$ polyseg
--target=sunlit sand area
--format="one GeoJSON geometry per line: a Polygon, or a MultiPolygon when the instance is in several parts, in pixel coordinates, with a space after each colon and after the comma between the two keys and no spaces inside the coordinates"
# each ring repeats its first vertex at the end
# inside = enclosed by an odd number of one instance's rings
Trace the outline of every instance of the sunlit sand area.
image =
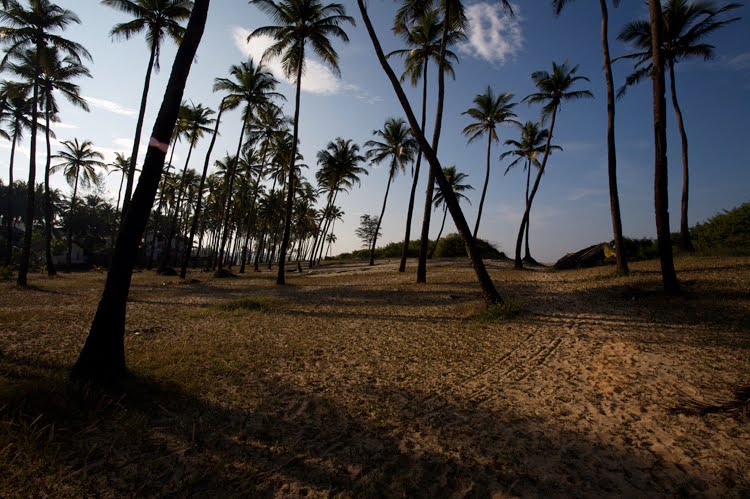
{"type": "Polygon", "coordinates": [[[676,260],[685,291],[673,298],[662,294],[658,262],[634,263],[631,277],[613,277],[611,267],[570,271],[511,271],[506,263],[488,262],[491,276],[510,305],[493,316],[484,311],[468,260],[441,260],[432,265],[430,284],[418,285],[396,270],[396,264],[332,263],[301,275],[289,274],[288,287],[275,287],[273,272],[251,273],[232,279],[214,279],[208,273],[192,272],[186,281],[136,272],[128,308],[125,348],[132,376],[121,399],[69,386],[65,378],[86,337],[105,275],[93,272],[31,279],[31,290],[20,290],[9,282],[0,283],[0,431],[0,490],[12,496],[152,495],[403,496],[544,496],[743,495],[750,488],[750,425],[736,413],[698,415],[679,410],[694,401],[716,403],[730,398],[750,370],[750,258],[691,258],[676,260]]]}

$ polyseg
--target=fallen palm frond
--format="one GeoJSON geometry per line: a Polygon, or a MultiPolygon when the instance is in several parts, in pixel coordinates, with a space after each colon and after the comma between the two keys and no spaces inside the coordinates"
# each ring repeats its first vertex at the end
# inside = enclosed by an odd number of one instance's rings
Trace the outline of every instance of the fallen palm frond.
{"type": "Polygon", "coordinates": [[[730,413],[738,415],[741,418],[750,418],[750,385],[744,385],[735,390],[732,398],[712,403],[702,401],[692,398],[684,398],[674,411],[687,414],[702,415],[717,413],[730,413]]]}

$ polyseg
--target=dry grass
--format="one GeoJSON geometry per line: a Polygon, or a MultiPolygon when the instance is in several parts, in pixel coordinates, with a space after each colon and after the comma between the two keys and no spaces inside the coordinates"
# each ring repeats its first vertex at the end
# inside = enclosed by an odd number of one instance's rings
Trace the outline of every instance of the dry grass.
{"type": "Polygon", "coordinates": [[[630,277],[614,277],[610,268],[563,272],[515,272],[495,262],[489,268],[509,306],[476,316],[480,304],[470,267],[460,262],[437,262],[431,266],[428,285],[414,285],[412,273],[398,274],[393,264],[325,266],[310,274],[289,274],[289,287],[276,288],[273,273],[247,274],[236,279],[214,279],[208,274],[192,274],[187,282],[143,272],[134,276],[126,333],[127,362],[134,374],[122,398],[70,386],[64,379],[84,340],[105,276],[95,273],[33,278],[30,291],[0,281],[0,496],[187,496],[311,496],[618,495],[741,495],[750,489],[749,424],[726,415],[690,416],[671,411],[680,399],[722,400],[750,379],[750,258],[687,258],[676,261],[685,292],[673,298],[660,294],[657,263],[638,263],[630,277]]]}

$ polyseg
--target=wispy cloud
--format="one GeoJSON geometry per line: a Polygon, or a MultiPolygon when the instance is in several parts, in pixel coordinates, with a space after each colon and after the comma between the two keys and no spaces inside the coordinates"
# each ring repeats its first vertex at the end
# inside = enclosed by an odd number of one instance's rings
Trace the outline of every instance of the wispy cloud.
{"type": "Polygon", "coordinates": [[[602,196],[607,192],[603,189],[579,188],[575,188],[567,197],[567,201],[579,201],[585,199],[594,198],[602,196]]]}
{"type": "Polygon", "coordinates": [[[89,96],[84,96],[84,98],[91,106],[117,114],[125,116],[136,116],[136,111],[121,105],[115,102],[89,96]]]}
{"type": "Polygon", "coordinates": [[[462,43],[458,47],[460,51],[474,57],[499,64],[503,64],[514,57],[523,46],[523,35],[520,23],[520,7],[514,3],[513,7],[516,17],[512,18],[507,15],[499,2],[481,2],[466,7],[466,14],[469,24],[467,41],[462,43]]]}
{"type": "Polygon", "coordinates": [[[723,66],[729,69],[740,71],[742,71],[750,69],[750,51],[742,53],[731,56],[726,56],[722,57],[721,62],[723,66]]]}
{"type": "Polygon", "coordinates": [[[57,122],[59,123],[55,123],[50,127],[53,129],[79,129],[80,127],[76,125],[62,122],[57,122]]]}

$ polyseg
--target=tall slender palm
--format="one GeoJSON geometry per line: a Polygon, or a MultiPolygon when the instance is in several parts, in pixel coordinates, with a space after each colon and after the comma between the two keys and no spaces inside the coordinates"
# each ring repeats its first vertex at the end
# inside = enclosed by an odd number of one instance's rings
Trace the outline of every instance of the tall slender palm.
{"type": "Polygon", "coordinates": [[[244,106],[242,112],[242,126],[236,153],[227,172],[226,181],[228,194],[224,210],[224,219],[216,275],[220,277],[224,275],[223,271],[225,247],[229,232],[229,219],[231,211],[231,203],[234,181],[234,172],[244,141],[244,137],[252,117],[256,110],[267,107],[273,98],[285,98],[275,90],[278,82],[262,63],[256,65],[252,59],[238,65],[231,66],[230,74],[234,79],[224,78],[216,78],[214,85],[214,92],[225,92],[224,103],[224,108],[228,110],[244,106]]]}
{"type": "Polygon", "coordinates": [[[9,175],[6,220],[6,244],[5,265],[10,266],[12,262],[14,203],[13,204],[15,150],[18,143],[23,137],[25,131],[31,129],[31,101],[29,97],[29,89],[25,85],[15,82],[3,81],[0,87],[0,99],[4,104],[7,126],[11,141],[11,148],[9,162],[9,175]]]}
{"type": "MultiPolygon", "coordinates": [[[[428,68],[430,60],[437,64],[440,60],[441,38],[443,30],[440,14],[436,8],[426,11],[409,26],[403,25],[403,21],[397,21],[396,29],[403,42],[410,48],[393,51],[387,57],[399,56],[404,58],[405,70],[401,77],[402,84],[408,78],[412,86],[416,86],[422,79],[421,130],[425,130],[426,122],[428,79],[428,68]]],[[[412,185],[407,213],[405,234],[399,271],[404,272],[406,268],[406,260],[411,233],[411,226],[414,204],[421,166],[422,152],[420,147],[414,168],[412,185]]],[[[459,62],[455,52],[446,49],[446,56],[445,71],[451,76],[455,78],[452,62],[459,62]]],[[[458,31],[451,31],[449,37],[448,44],[453,44],[463,39],[463,34],[458,31]]]]}
{"type": "MultiPolygon", "coordinates": [[[[126,374],[124,339],[126,306],[135,258],[151,209],[164,165],[166,154],[163,149],[156,145],[148,148],[139,180],[127,215],[121,225],[106,282],[90,331],[80,355],[72,369],[71,378],[96,382],[101,384],[119,382],[126,374]]],[[[183,96],[185,84],[203,34],[210,4],[210,0],[196,0],[184,37],[177,52],[161,106],[151,134],[155,141],[163,144],[168,142],[177,119],[178,109],[183,96]]]]}
{"type": "MultiPolygon", "coordinates": [[[[41,57],[45,47],[53,46],[80,64],[82,56],[91,60],[90,53],[81,45],[61,36],[56,32],[65,30],[69,25],[80,23],[80,19],[71,11],[60,7],[47,0],[30,0],[28,10],[15,0],[10,0],[8,8],[0,12],[0,41],[9,47],[0,64],[1,71],[10,60],[22,56],[26,49],[36,49],[34,68],[32,99],[29,175],[27,184],[34,187],[36,178],[36,158],[40,80],[42,73],[42,64],[41,57]]],[[[35,189],[29,188],[27,192],[26,212],[24,218],[25,231],[20,265],[17,277],[17,285],[26,286],[31,253],[31,247],[35,208],[35,189]]]]}
{"type": "Polygon", "coordinates": [[[118,152],[115,154],[115,158],[112,162],[108,164],[109,173],[117,173],[121,175],[118,191],[118,196],[115,208],[116,210],[116,219],[119,213],[122,190],[125,178],[127,177],[129,171],[130,159],[125,156],[124,153],[118,152]]]}
{"type": "MultiPolygon", "coordinates": [[[[724,26],[740,19],[739,17],[722,19],[722,15],[741,7],[741,4],[731,3],[721,6],[710,0],[668,0],[663,7],[663,38],[662,42],[664,62],[669,75],[671,100],[681,138],[682,170],[683,175],[680,226],[680,250],[688,252],[695,251],[690,237],[688,217],[689,187],[688,139],[682,110],[677,97],[675,67],[680,62],[693,58],[713,59],[715,46],[704,42],[705,38],[724,26]]],[[[626,88],[639,82],[650,73],[652,65],[652,44],[650,23],[646,20],[639,20],[627,23],[617,38],[631,44],[637,52],[620,57],[635,60],[635,72],[627,77],[625,86],[620,89],[620,95],[624,94],[626,88]]]]}
{"type": "MultiPolygon", "coordinates": [[[[628,266],[624,251],[622,226],[617,179],[616,143],[615,138],[615,95],[608,36],[609,12],[608,14],[607,0],[599,0],[601,15],[601,37],[607,97],[607,139],[608,161],[608,176],[611,214],[617,266],[618,273],[625,274],[629,272],[628,266]]],[[[551,0],[556,15],[560,15],[563,8],[574,1],[572,0],[551,0]]],[[[619,7],[619,0],[611,0],[614,7],[619,7]]]]}
{"type": "Polygon", "coordinates": [[[103,154],[93,149],[93,143],[87,140],[79,143],[78,138],[71,141],[65,141],[61,142],[63,149],[54,156],[59,162],[51,168],[51,173],[62,171],[68,183],[73,189],[71,200],[68,223],[68,249],[66,261],[68,273],[71,268],[72,242],[72,219],[75,213],[75,206],[79,184],[85,189],[98,182],[97,168],[106,169],[106,165],[103,161],[103,154]]]}
{"type": "Polygon", "coordinates": [[[110,32],[111,37],[128,40],[139,33],[144,32],[150,55],[145,77],[132,151],[130,156],[131,161],[122,209],[123,217],[126,213],[129,205],[133,187],[134,175],[138,159],[141,137],[152,73],[160,70],[160,55],[162,46],[166,39],[171,39],[179,44],[184,34],[184,29],[180,23],[189,18],[194,2],[185,0],[102,0],[100,3],[133,17],[130,21],[116,24],[110,32]]]}
{"type": "Polygon", "coordinates": [[[296,84],[295,108],[293,126],[293,148],[291,154],[287,189],[286,210],[283,235],[279,256],[279,266],[276,284],[281,285],[285,284],[285,260],[289,241],[294,198],[294,181],[293,176],[298,140],[301,90],[307,55],[306,48],[309,43],[311,49],[336,75],[340,75],[337,52],[331,44],[330,37],[336,37],[347,43],[349,38],[341,26],[347,23],[354,25],[354,19],[346,15],[344,6],[337,3],[323,4],[318,0],[250,0],[250,3],[256,5],[278,24],[259,28],[249,35],[248,40],[256,36],[270,36],[275,40],[273,45],[266,50],[264,57],[270,59],[280,57],[286,77],[293,77],[296,84]]]}
{"type": "Polygon", "coordinates": [[[512,110],[516,103],[511,102],[513,94],[505,92],[495,96],[489,85],[485,93],[477,95],[474,99],[474,106],[463,113],[476,120],[463,128],[463,134],[467,136],[469,144],[486,134],[488,135],[486,162],[486,174],[473,235],[476,240],[487,189],[489,182],[491,166],[491,153],[492,143],[499,141],[496,129],[497,125],[506,124],[514,124],[520,126],[519,122],[514,119],[517,115],[512,110]]]}
{"type": "MultiPolygon", "coordinates": [[[[448,166],[443,169],[449,185],[459,202],[463,200],[471,204],[470,200],[463,192],[475,189],[469,184],[464,182],[468,175],[457,171],[456,166],[448,166]]],[[[444,229],[448,208],[441,189],[439,186],[433,198],[433,203],[436,209],[442,206],[444,211],[440,230],[435,240],[435,244],[430,251],[428,258],[432,259],[444,229]]]]}
{"type": "Polygon", "coordinates": [[[543,120],[549,118],[549,127],[543,157],[532,189],[529,195],[516,243],[515,258],[515,268],[519,269],[523,267],[521,256],[521,249],[525,228],[529,220],[530,210],[537,191],[551,151],[551,142],[558,112],[563,102],[594,97],[589,90],[572,90],[572,86],[579,81],[590,81],[585,77],[576,75],[579,66],[570,67],[567,62],[560,64],[552,63],[552,72],[544,71],[537,71],[532,74],[532,78],[539,91],[528,96],[523,100],[531,104],[536,103],[544,104],[542,111],[543,120]]]}
{"type": "MultiPolygon", "coordinates": [[[[446,201],[457,229],[463,241],[479,284],[484,302],[488,305],[502,303],[503,301],[487,271],[469,227],[454,194],[449,190],[435,149],[428,143],[398,78],[388,62],[372,23],[364,0],[357,0],[358,7],[378,60],[389,81],[406,116],[408,122],[430,166],[430,170],[435,172],[435,180],[441,188],[446,190],[446,201]]],[[[438,77],[438,94],[445,90],[440,86],[440,77],[438,77]]],[[[444,47],[441,47],[441,61],[445,61],[444,47]]],[[[439,68],[445,65],[440,63],[439,68]]]]}
{"type": "MultiPolygon", "coordinates": [[[[517,158],[510,163],[505,172],[506,174],[523,160],[524,170],[526,174],[525,203],[528,203],[529,199],[531,168],[533,165],[538,170],[541,165],[539,160],[539,156],[544,153],[547,138],[549,131],[545,129],[541,129],[541,124],[536,122],[528,121],[522,126],[521,133],[521,140],[517,141],[513,139],[506,140],[505,145],[514,148],[501,154],[500,160],[513,156],[517,158]]],[[[537,263],[530,253],[529,235],[530,229],[530,215],[526,225],[525,238],[525,252],[523,261],[529,263],[537,263]]],[[[562,148],[556,145],[550,145],[550,153],[554,150],[562,150],[562,148]]]]}
{"type": "Polygon", "coordinates": [[[366,155],[374,164],[379,164],[385,161],[389,161],[389,175],[382,208],[373,240],[370,253],[370,265],[374,265],[374,256],[377,239],[385,210],[390,186],[399,171],[405,172],[407,164],[412,162],[417,145],[406,122],[401,118],[388,118],[382,130],[376,130],[372,133],[383,140],[371,140],[365,143],[365,147],[369,148],[366,155]]]}

